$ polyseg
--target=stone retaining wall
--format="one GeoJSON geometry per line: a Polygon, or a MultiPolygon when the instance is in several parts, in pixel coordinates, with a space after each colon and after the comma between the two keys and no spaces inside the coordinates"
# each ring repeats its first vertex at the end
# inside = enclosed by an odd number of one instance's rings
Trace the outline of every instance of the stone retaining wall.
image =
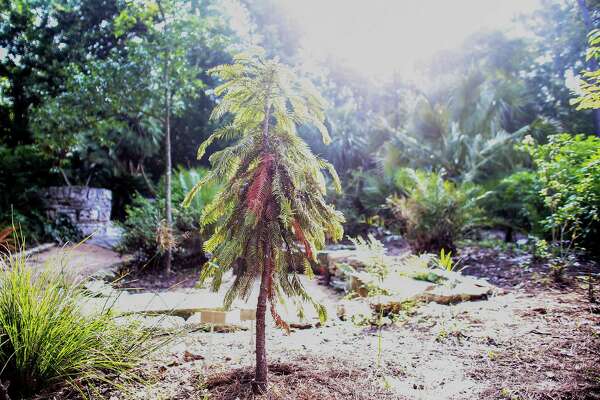
{"type": "Polygon", "coordinates": [[[56,218],[59,214],[63,214],[70,218],[74,225],[78,227],[85,236],[89,235],[94,232],[103,233],[109,225],[112,206],[112,192],[107,189],[85,187],[83,186],[72,186],[68,187],[51,187],[45,190],[43,195],[45,202],[47,216],[52,219],[56,218]]]}

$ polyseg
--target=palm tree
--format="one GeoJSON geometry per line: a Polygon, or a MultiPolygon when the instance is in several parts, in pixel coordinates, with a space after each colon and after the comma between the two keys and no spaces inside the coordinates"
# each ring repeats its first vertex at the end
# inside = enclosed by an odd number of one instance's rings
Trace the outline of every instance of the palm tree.
{"type": "Polygon", "coordinates": [[[325,143],[331,141],[324,123],[324,101],[309,82],[299,79],[292,70],[275,60],[266,60],[259,50],[252,53],[235,56],[233,64],[216,67],[210,72],[224,82],[214,91],[221,98],[211,117],[217,119],[228,116],[229,123],[212,134],[199,148],[198,157],[202,157],[208,146],[216,140],[223,138],[234,142],[230,146],[211,155],[212,170],[188,195],[184,204],[188,204],[202,185],[212,181],[223,181],[223,189],[204,211],[201,221],[203,225],[216,224],[214,233],[204,246],[205,250],[213,254],[212,260],[204,267],[201,280],[212,277],[212,290],[218,290],[223,273],[237,264],[235,280],[225,295],[225,306],[229,307],[235,298],[248,299],[255,281],[260,280],[256,317],[256,373],[253,385],[254,392],[263,393],[267,391],[267,368],[265,338],[265,321],[267,302],[276,326],[289,330],[288,324],[277,313],[277,301],[282,295],[293,296],[312,303],[321,318],[325,319],[325,309],[311,299],[303,287],[296,272],[299,266],[303,266],[307,275],[312,275],[311,263],[316,261],[316,250],[324,246],[327,239],[339,240],[343,234],[343,215],[324,201],[326,181],[322,173],[323,168],[328,171],[337,190],[341,190],[338,177],[331,164],[314,155],[297,133],[297,125],[312,125],[319,130],[325,143]]]}
{"type": "Polygon", "coordinates": [[[519,123],[523,118],[519,114],[526,97],[519,86],[506,82],[502,83],[488,80],[479,72],[471,72],[453,83],[450,89],[444,88],[435,93],[419,92],[406,128],[400,129],[386,128],[394,134],[390,145],[386,146],[384,159],[387,166],[395,167],[399,164],[409,164],[413,167],[439,170],[443,169],[447,177],[467,181],[477,181],[511,168],[516,163],[513,145],[527,132],[528,126],[519,123]]]}

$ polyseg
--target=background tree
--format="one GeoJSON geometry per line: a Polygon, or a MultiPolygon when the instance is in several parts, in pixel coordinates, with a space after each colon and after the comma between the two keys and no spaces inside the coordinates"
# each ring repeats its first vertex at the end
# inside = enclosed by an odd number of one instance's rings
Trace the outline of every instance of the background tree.
{"type": "MultiPolygon", "coordinates": [[[[155,196],[158,182],[165,169],[164,157],[159,154],[164,136],[164,95],[159,43],[156,38],[162,26],[156,3],[76,0],[67,2],[55,1],[20,0],[1,3],[3,11],[0,15],[0,98],[0,151],[22,157],[21,164],[28,164],[37,156],[45,166],[34,173],[40,179],[30,180],[31,171],[16,171],[11,167],[20,163],[18,157],[5,158],[0,166],[0,182],[22,182],[26,178],[40,186],[26,185],[22,188],[3,193],[0,220],[10,224],[13,204],[15,216],[26,225],[44,226],[42,211],[32,216],[30,211],[40,207],[23,207],[24,204],[38,204],[40,187],[65,183],[104,187],[113,190],[113,218],[124,218],[125,205],[130,203],[135,192],[155,196]],[[31,193],[26,203],[18,193],[31,193]],[[31,220],[33,224],[26,224],[21,213],[31,220]]],[[[187,63],[188,70],[194,69],[195,76],[186,76],[192,80],[213,83],[204,71],[231,59],[225,48],[236,35],[227,26],[224,12],[213,0],[195,1],[174,1],[180,7],[177,18],[183,20],[171,27],[177,37],[175,59],[187,63]]],[[[195,166],[195,149],[211,130],[208,118],[215,102],[206,86],[192,85],[183,96],[176,78],[182,71],[174,68],[171,80],[176,87],[172,106],[173,165],[195,166]]]]}
{"type": "Polygon", "coordinates": [[[589,31],[585,26],[579,6],[576,1],[553,0],[543,0],[540,8],[530,16],[525,19],[526,28],[535,34],[532,45],[533,58],[531,58],[529,67],[523,70],[523,80],[530,89],[530,93],[534,96],[536,106],[534,112],[555,122],[559,129],[554,132],[596,132],[595,121],[592,110],[577,110],[570,105],[570,91],[565,82],[571,76],[578,76],[586,67],[585,57],[587,44],[586,36],[589,31]]]}
{"type": "Polygon", "coordinates": [[[461,77],[452,77],[450,83],[435,85],[433,90],[418,91],[411,115],[405,127],[397,131],[389,127],[393,134],[390,146],[385,149],[385,168],[392,169],[400,165],[437,170],[443,170],[448,178],[463,181],[480,181],[509,172],[516,162],[513,146],[526,132],[528,126],[512,128],[523,95],[520,87],[508,81],[496,81],[488,78],[478,70],[472,70],[461,77]]]}
{"type": "Polygon", "coordinates": [[[44,100],[42,105],[33,109],[30,125],[40,149],[55,161],[55,168],[61,172],[66,184],[88,185],[92,182],[97,185],[104,183],[98,179],[109,167],[117,168],[113,176],[123,172],[134,176],[138,173],[144,173],[144,160],[158,152],[162,135],[158,127],[160,122],[151,109],[156,108],[151,86],[138,77],[148,75],[150,66],[148,62],[129,63],[126,58],[118,54],[112,54],[110,58],[103,60],[91,60],[83,66],[72,64],[65,67],[69,77],[64,84],[62,93],[44,100]],[[129,94],[126,99],[121,93],[129,94]]]}
{"type": "MultiPolygon", "coordinates": [[[[571,101],[579,109],[592,109],[596,110],[600,109],[600,70],[596,69],[589,71],[582,72],[581,78],[578,83],[577,97],[571,101]]],[[[600,56],[600,30],[596,29],[589,32],[589,46],[586,58],[589,60],[597,60],[600,56]]]]}
{"type": "Polygon", "coordinates": [[[199,189],[208,182],[224,180],[224,188],[203,212],[202,225],[216,224],[215,233],[204,245],[206,251],[215,256],[204,268],[201,279],[212,276],[212,288],[218,290],[223,273],[239,263],[239,272],[225,297],[225,307],[230,306],[236,297],[248,299],[255,280],[260,279],[257,308],[256,333],[256,375],[252,385],[256,392],[264,393],[267,388],[267,367],[265,337],[265,321],[267,302],[277,327],[289,329],[277,312],[277,300],[283,295],[298,297],[312,302],[323,319],[325,309],[312,301],[303,287],[296,273],[299,266],[303,266],[307,275],[312,275],[311,263],[316,261],[316,250],[324,245],[327,238],[338,240],[343,236],[342,224],[343,216],[331,206],[325,203],[326,182],[321,170],[327,168],[337,189],[341,186],[332,165],[313,154],[297,133],[297,125],[313,125],[320,131],[324,142],[331,141],[324,123],[324,101],[309,83],[298,78],[293,71],[275,60],[266,60],[260,52],[237,55],[234,63],[214,68],[213,73],[225,82],[216,89],[216,94],[223,96],[212,114],[217,119],[231,113],[230,122],[218,130],[199,148],[198,156],[202,157],[207,147],[214,141],[220,139],[238,139],[235,143],[209,157],[214,169],[187,195],[186,204],[190,203],[199,189]]]}
{"type": "MultiPolygon", "coordinates": [[[[600,2],[594,0],[587,2],[584,0],[578,0],[578,4],[581,11],[581,15],[587,32],[591,32],[598,28],[598,6],[600,6],[600,2]]],[[[598,65],[596,57],[589,57],[589,49],[586,58],[588,72],[592,73],[598,71],[598,65]]],[[[600,108],[596,106],[592,108],[594,117],[596,135],[600,136],[600,108]]],[[[590,44],[592,48],[598,45],[598,40],[596,37],[596,43],[593,43],[594,37],[592,36],[590,44]]]]}
{"type": "Polygon", "coordinates": [[[130,62],[150,62],[149,76],[144,79],[151,79],[148,83],[153,89],[155,104],[151,116],[158,119],[163,126],[165,171],[165,220],[158,233],[162,238],[161,242],[165,243],[164,268],[168,274],[171,270],[173,241],[172,236],[173,215],[171,194],[172,190],[171,180],[172,170],[171,139],[171,115],[183,112],[184,98],[193,98],[203,86],[203,82],[199,79],[199,70],[197,66],[190,63],[189,52],[195,42],[201,40],[198,36],[202,31],[203,21],[192,8],[192,3],[176,0],[136,1],[121,12],[116,21],[117,33],[127,33],[133,25],[142,22],[147,32],[142,36],[136,35],[127,39],[132,51],[129,56],[130,62]]]}
{"type": "MultiPolygon", "coordinates": [[[[119,11],[115,0],[94,1],[86,0],[70,2],[27,0],[0,1],[0,80],[2,84],[2,99],[0,106],[0,152],[9,156],[0,158],[0,186],[6,185],[7,190],[3,190],[0,202],[0,224],[10,224],[13,219],[19,223],[28,238],[35,241],[44,239],[43,231],[49,224],[43,213],[39,196],[40,188],[61,183],[63,179],[55,173],[58,162],[53,153],[49,158],[45,142],[39,142],[32,121],[32,115],[47,101],[61,95],[67,88],[73,65],[81,66],[91,59],[103,60],[111,50],[120,48],[122,43],[115,39],[111,22],[119,11]]],[[[83,142],[71,147],[77,153],[69,153],[69,160],[75,160],[80,150],[87,147],[83,142]]],[[[115,188],[130,176],[123,179],[111,179],[106,182],[115,188]]],[[[116,199],[122,198],[123,191],[115,190],[116,199]]],[[[68,114],[69,109],[59,109],[58,112],[68,114]]],[[[87,151],[86,156],[81,158],[88,166],[87,151]]],[[[107,149],[103,144],[99,146],[103,152],[107,149]]],[[[126,185],[129,189],[133,186],[130,180],[126,185]]]]}

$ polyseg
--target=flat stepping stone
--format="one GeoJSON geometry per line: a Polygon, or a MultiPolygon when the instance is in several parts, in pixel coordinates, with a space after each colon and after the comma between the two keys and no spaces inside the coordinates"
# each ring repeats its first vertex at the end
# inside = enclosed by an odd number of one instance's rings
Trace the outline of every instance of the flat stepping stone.
{"type": "Polygon", "coordinates": [[[433,302],[445,305],[487,299],[496,289],[487,282],[444,269],[431,267],[432,258],[428,255],[416,256],[386,256],[382,258],[388,267],[389,272],[382,282],[376,275],[366,272],[365,263],[369,256],[353,250],[343,250],[325,251],[319,254],[320,267],[326,271],[330,284],[357,295],[358,299],[344,301],[338,304],[337,313],[340,318],[365,320],[379,313],[397,313],[406,309],[407,303],[422,302],[433,302]],[[386,294],[372,295],[368,290],[374,287],[381,290],[386,294]],[[354,267],[352,272],[340,267],[341,263],[354,267]]]}
{"type": "Polygon", "coordinates": [[[113,308],[117,313],[126,314],[134,314],[138,313],[151,314],[167,314],[188,317],[197,312],[205,310],[221,310],[223,307],[223,299],[218,293],[204,292],[197,293],[191,292],[174,292],[146,293],[128,294],[121,292],[114,303],[113,308]]]}
{"type": "Polygon", "coordinates": [[[439,285],[425,292],[418,296],[417,300],[427,302],[433,302],[446,305],[451,304],[455,304],[461,302],[470,301],[485,300],[492,294],[493,290],[489,285],[483,285],[467,281],[458,283],[455,287],[448,287],[443,285],[439,285]]]}
{"type": "Polygon", "coordinates": [[[186,325],[194,327],[204,325],[227,326],[242,326],[241,310],[223,311],[206,310],[194,314],[186,320],[186,325]]]}
{"type": "Polygon", "coordinates": [[[134,315],[130,315],[119,317],[115,320],[119,324],[132,324],[130,323],[139,324],[140,328],[146,329],[168,331],[175,331],[184,329],[186,326],[186,322],[184,318],[180,317],[167,315],[156,316],[142,315],[136,314],[134,315]]]}
{"type": "MultiPolygon", "coordinates": [[[[180,323],[183,319],[186,328],[192,328],[203,325],[226,326],[239,326],[245,328],[256,319],[256,295],[258,288],[258,281],[248,302],[238,301],[234,302],[230,311],[223,311],[223,299],[229,285],[223,285],[222,289],[217,293],[205,288],[183,289],[176,291],[149,293],[130,293],[124,290],[117,290],[104,281],[96,280],[86,282],[86,290],[91,297],[87,297],[81,300],[81,309],[86,313],[90,313],[111,308],[115,314],[125,317],[140,317],[145,325],[151,325],[167,315],[182,319],[170,320],[180,323]]],[[[340,298],[331,289],[318,284],[317,280],[311,280],[301,274],[299,278],[307,291],[315,301],[323,305],[327,309],[329,318],[335,318],[336,306],[340,298]]],[[[296,307],[291,299],[284,304],[278,304],[277,309],[283,319],[293,326],[317,326],[319,322],[319,316],[310,304],[304,304],[304,318],[299,317],[296,307]]],[[[270,312],[266,318],[271,319],[270,312]]],[[[223,279],[227,282],[231,279],[223,279]]]]}

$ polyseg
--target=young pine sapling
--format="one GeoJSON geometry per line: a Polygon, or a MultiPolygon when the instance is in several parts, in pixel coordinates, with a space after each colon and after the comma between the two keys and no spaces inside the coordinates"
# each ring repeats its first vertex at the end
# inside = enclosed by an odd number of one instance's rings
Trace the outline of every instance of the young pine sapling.
{"type": "Polygon", "coordinates": [[[311,125],[319,130],[326,144],[331,140],[324,124],[324,101],[309,82],[298,78],[292,70],[275,60],[267,60],[258,52],[236,56],[233,64],[218,66],[210,72],[223,82],[214,92],[221,97],[211,117],[216,120],[228,115],[226,125],[213,133],[198,149],[198,158],[202,157],[207,147],[217,140],[227,140],[230,146],[209,156],[212,171],[190,191],[184,203],[189,204],[200,187],[211,181],[223,181],[223,188],[211,204],[204,209],[201,222],[203,226],[215,224],[214,235],[203,245],[206,251],[213,254],[213,258],[203,269],[201,281],[212,276],[212,290],[218,290],[224,272],[236,265],[236,276],[225,297],[225,307],[230,306],[235,298],[249,299],[255,280],[260,280],[256,316],[256,373],[252,388],[257,394],[267,391],[267,368],[265,338],[265,320],[267,303],[276,326],[288,330],[288,325],[277,312],[277,303],[283,295],[295,297],[313,304],[321,318],[325,319],[325,309],[313,301],[303,287],[296,272],[299,266],[303,266],[306,274],[312,275],[311,263],[316,262],[316,250],[324,246],[327,239],[338,240],[343,237],[343,216],[324,200],[326,182],[322,169],[328,170],[337,191],[341,191],[339,180],[332,165],[313,154],[305,142],[297,134],[298,125],[311,125]]]}

